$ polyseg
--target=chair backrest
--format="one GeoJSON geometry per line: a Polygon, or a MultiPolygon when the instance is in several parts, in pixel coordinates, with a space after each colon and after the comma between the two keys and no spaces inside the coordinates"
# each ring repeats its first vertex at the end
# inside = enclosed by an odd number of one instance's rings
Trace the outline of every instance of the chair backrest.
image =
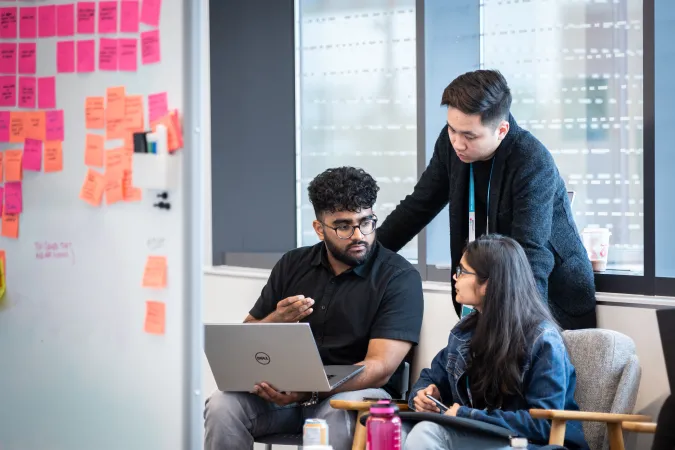
{"type": "MultiPolygon", "coordinates": [[[[632,414],[635,405],[641,374],[641,370],[632,339],[625,335],[615,331],[600,329],[589,329],[585,330],[563,331],[563,337],[572,363],[575,367],[577,376],[575,398],[582,411],[632,414]]],[[[583,422],[584,434],[591,450],[605,450],[609,448],[605,423],[583,422]]]]}

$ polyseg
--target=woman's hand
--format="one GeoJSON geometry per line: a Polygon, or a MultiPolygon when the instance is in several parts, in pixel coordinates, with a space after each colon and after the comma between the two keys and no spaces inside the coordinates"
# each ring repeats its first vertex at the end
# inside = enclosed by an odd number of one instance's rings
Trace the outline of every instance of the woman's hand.
{"type": "Polygon", "coordinates": [[[440,409],[436,405],[435,403],[426,397],[426,395],[430,395],[440,401],[440,393],[436,385],[432,384],[425,388],[418,391],[414,399],[414,407],[417,412],[430,412],[439,413],[440,409]]]}
{"type": "Polygon", "coordinates": [[[454,403],[452,407],[445,412],[444,415],[453,416],[451,417],[456,417],[458,409],[460,408],[460,405],[458,403],[454,403]]]}

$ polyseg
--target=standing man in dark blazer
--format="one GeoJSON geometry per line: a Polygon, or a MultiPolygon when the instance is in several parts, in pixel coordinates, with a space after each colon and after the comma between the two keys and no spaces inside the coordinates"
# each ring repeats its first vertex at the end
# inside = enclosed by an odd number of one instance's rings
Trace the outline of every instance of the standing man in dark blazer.
{"type": "MultiPolygon", "coordinates": [[[[574,221],[565,184],[549,151],[533,135],[519,127],[510,112],[511,94],[505,79],[498,71],[479,70],[459,76],[443,92],[441,104],[448,107],[447,120],[436,142],[432,159],[414,189],[385,220],[379,231],[378,239],[387,248],[398,251],[424,228],[449,203],[451,256],[454,267],[458,264],[467,241],[486,233],[499,233],[516,239],[524,248],[533,270],[541,296],[548,304],[555,318],[564,329],[595,328],[596,322],[594,277],[591,264],[574,221]]],[[[461,306],[455,301],[453,288],[453,302],[459,315],[461,306]]]]}

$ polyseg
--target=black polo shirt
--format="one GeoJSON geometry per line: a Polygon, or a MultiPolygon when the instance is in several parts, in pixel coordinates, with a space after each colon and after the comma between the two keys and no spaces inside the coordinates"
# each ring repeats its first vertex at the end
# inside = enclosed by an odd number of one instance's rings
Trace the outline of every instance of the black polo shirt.
{"type": "Polygon", "coordinates": [[[328,260],[324,242],[313,246],[296,249],[285,254],[273,269],[269,279],[260,296],[250,313],[255,319],[261,320],[275,310],[277,303],[288,297],[300,295],[314,299],[313,312],[301,321],[310,324],[324,365],[348,365],[363,361],[366,355],[370,338],[403,340],[417,345],[421,327],[423,312],[423,295],[420,275],[406,259],[376,243],[368,261],[335,277],[328,260]]]}

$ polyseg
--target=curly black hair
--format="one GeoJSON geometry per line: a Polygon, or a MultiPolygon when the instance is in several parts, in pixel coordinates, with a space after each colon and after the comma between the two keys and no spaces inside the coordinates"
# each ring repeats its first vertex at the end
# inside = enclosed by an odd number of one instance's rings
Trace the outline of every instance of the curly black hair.
{"type": "Polygon", "coordinates": [[[362,169],[351,167],[330,168],[320,174],[311,181],[308,187],[309,199],[313,206],[317,217],[325,213],[332,213],[340,211],[346,211],[357,212],[361,210],[370,208],[375,204],[379,188],[374,178],[362,169]]]}

